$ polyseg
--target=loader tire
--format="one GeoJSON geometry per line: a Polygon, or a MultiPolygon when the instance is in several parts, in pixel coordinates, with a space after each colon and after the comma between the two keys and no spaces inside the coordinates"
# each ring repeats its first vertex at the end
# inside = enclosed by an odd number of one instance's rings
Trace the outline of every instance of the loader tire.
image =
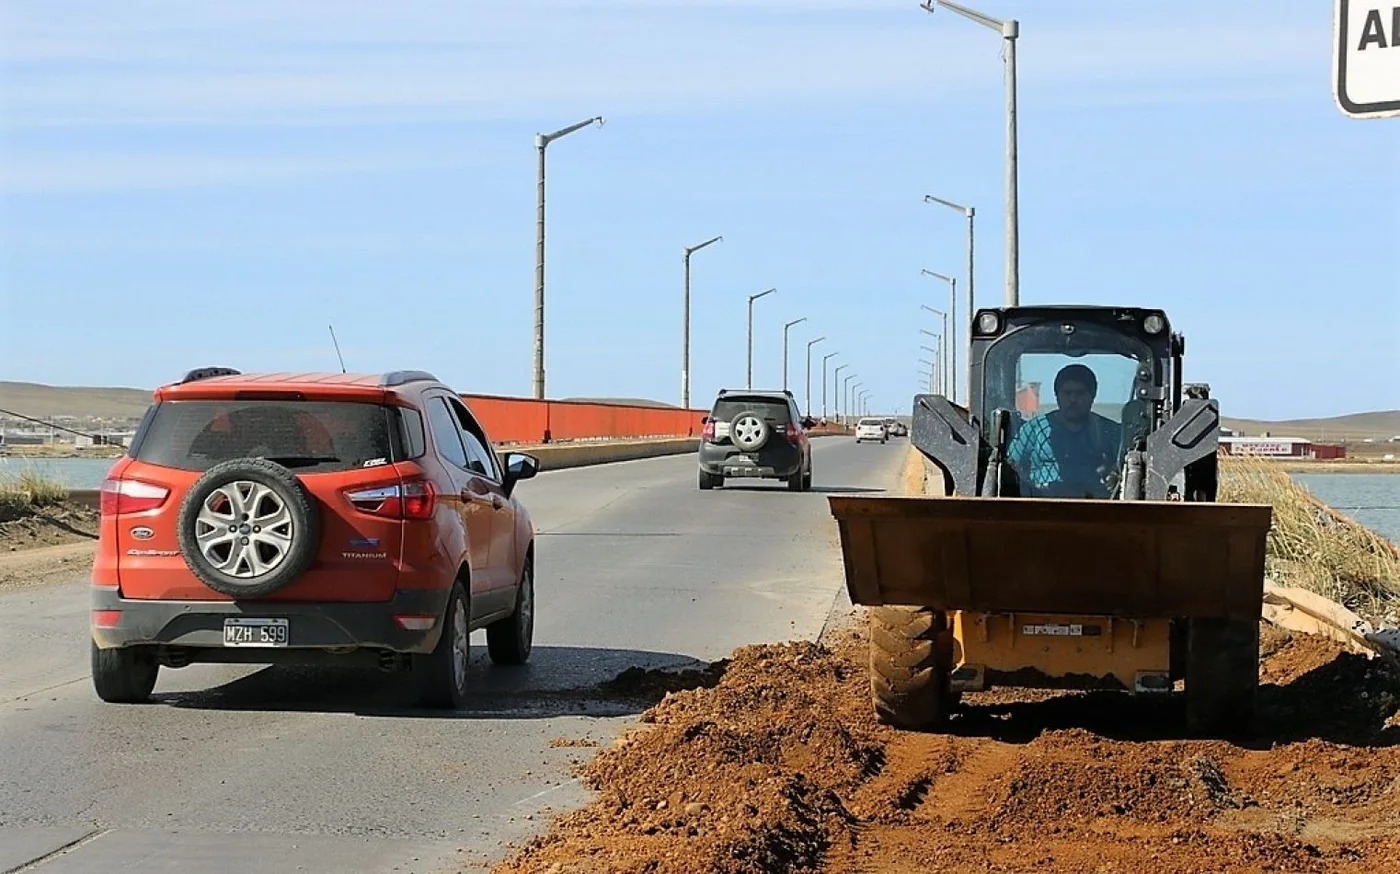
{"type": "Polygon", "coordinates": [[[884,724],[907,730],[934,730],[945,724],[955,703],[950,687],[951,655],[943,639],[948,626],[945,613],[924,608],[897,606],[883,606],[869,610],[871,695],[877,720],[884,724]]]}
{"type": "Polygon", "coordinates": [[[1254,733],[1259,679],[1259,656],[1260,642],[1258,622],[1220,619],[1192,619],[1187,622],[1185,665],[1186,725],[1188,733],[1197,736],[1219,738],[1246,737],[1254,733]]]}

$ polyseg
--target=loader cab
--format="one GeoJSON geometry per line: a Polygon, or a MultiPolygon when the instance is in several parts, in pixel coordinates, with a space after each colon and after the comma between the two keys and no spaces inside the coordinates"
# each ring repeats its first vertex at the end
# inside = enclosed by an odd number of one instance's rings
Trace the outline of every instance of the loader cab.
{"type": "Polygon", "coordinates": [[[997,467],[1000,495],[1030,497],[1113,498],[1129,450],[1143,447],[1150,432],[1175,409],[1179,383],[1178,338],[1173,335],[1165,314],[1156,309],[1072,306],[985,308],[974,314],[971,337],[970,419],[995,457],[1005,462],[997,467]]]}

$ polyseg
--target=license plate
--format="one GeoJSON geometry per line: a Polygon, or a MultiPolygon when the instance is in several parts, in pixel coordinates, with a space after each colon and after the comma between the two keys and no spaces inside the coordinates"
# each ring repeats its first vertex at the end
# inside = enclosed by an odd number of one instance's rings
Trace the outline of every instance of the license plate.
{"type": "Polygon", "coordinates": [[[226,618],[224,622],[224,645],[242,647],[286,647],[289,642],[289,620],[268,618],[226,618]]]}
{"type": "Polygon", "coordinates": [[[731,467],[726,469],[726,476],[739,477],[763,477],[763,470],[755,467],[731,467]]]}

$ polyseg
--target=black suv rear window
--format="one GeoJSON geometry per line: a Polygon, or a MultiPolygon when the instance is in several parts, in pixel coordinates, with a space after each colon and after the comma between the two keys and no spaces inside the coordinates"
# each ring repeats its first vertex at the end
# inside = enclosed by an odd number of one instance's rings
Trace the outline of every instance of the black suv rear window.
{"type": "Polygon", "coordinates": [[[196,471],[204,470],[233,458],[260,457],[276,461],[300,472],[325,472],[342,471],[401,460],[401,443],[397,436],[396,412],[391,408],[371,403],[282,400],[182,400],[162,402],[154,407],[132,452],[134,458],[158,465],[196,471]]]}
{"type": "Polygon", "coordinates": [[[712,417],[715,421],[729,422],[745,412],[754,412],[759,414],[768,422],[778,424],[790,424],[790,411],[786,401],[774,398],[754,397],[725,397],[716,402],[712,417]]]}

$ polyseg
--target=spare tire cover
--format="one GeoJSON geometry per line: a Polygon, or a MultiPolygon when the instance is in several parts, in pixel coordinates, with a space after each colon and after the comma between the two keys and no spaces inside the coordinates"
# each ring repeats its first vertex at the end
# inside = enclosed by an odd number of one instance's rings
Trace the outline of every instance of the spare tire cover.
{"type": "Polygon", "coordinates": [[[304,573],[316,557],[320,541],[320,521],[316,501],[290,469],[264,458],[240,458],[219,463],[205,472],[184,497],[178,521],[178,538],[183,559],[194,574],[211,589],[237,599],[264,597],[292,583],[304,573]]]}

